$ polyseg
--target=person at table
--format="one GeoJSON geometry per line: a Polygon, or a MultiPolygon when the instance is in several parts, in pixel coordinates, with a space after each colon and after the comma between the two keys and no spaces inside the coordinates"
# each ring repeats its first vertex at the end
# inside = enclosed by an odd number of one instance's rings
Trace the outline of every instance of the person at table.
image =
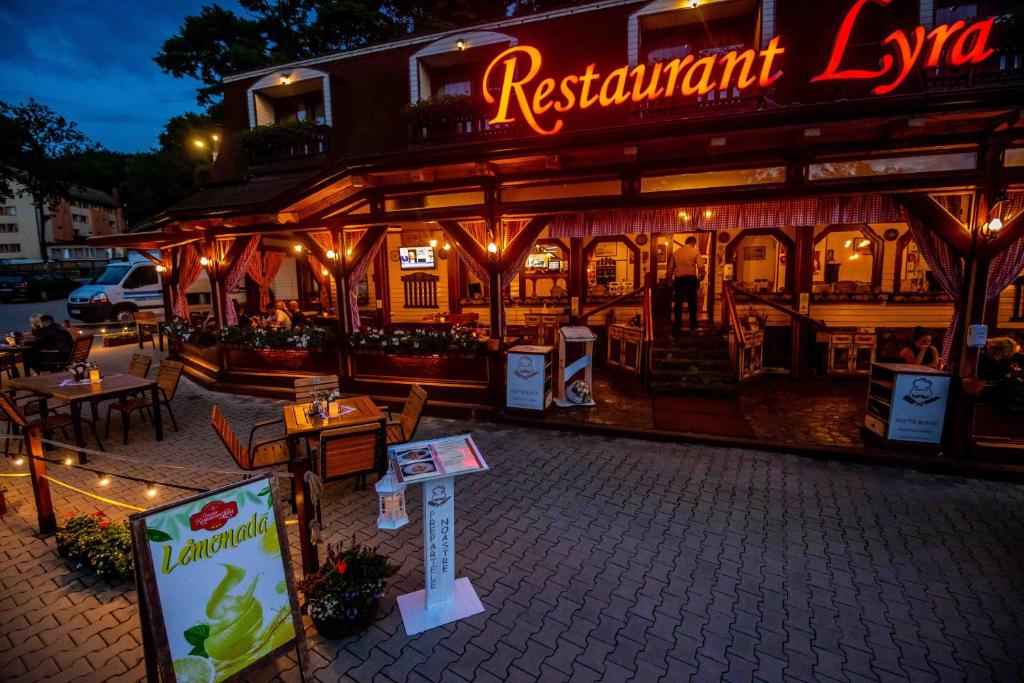
{"type": "Polygon", "coordinates": [[[35,313],[29,316],[30,328],[30,334],[35,337],[42,326],[41,322],[42,314],[35,313]]]}
{"type": "Polygon", "coordinates": [[[71,333],[63,327],[56,324],[53,317],[49,315],[41,315],[40,320],[40,328],[36,335],[31,349],[26,352],[29,368],[40,373],[44,359],[48,356],[55,357],[64,360],[70,359],[74,343],[71,333]]]}
{"type": "Polygon", "coordinates": [[[934,369],[940,369],[940,355],[937,349],[932,343],[932,335],[919,327],[914,329],[912,345],[901,348],[899,356],[905,363],[925,366],[934,369]]]}
{"type": "Polygon", "coordinates": [[[672,283],[674,296],[673,323],[673,336],[677,336],[681,330],[682,320],[682,305],[685,297],[688,308],[690,329],[695,329],[697,325],[697,305],[699,284],[700,253],[697,247],[697,239],[692,235],[686,238],[684,246],[673,251],[667,267],[667,280],[672,283]]]}
{"type": "Polygon", "coordinates": [[[291,326],[291,319],[285,307],[285,302],[281,301],[268,304],[263,320],[263,325],[267,327],[282,328],[291,326]]]}
{"type": "Polygon", "coordinates": [[[291,328],[294,329],[303,328],[309,325],[310,323],[307,317],[302,311],[300,306],[297,300],[292,300],[288,302],[288,310],[291,320],[291,328]]]}
{"type": "Polygon", "coordinates": [[[1014,340],[1009,337],[996,337],[988,340],[984,352],[978,355],[977,377],[991,383],[1007,377],[1013,369],[1013,358],[1018,348],[1014,340]]]}

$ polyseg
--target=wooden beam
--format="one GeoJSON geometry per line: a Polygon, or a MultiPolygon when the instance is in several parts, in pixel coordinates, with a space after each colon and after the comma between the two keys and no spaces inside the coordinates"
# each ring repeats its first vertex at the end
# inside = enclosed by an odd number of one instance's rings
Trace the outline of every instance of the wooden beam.
{"type": "Polygon", "coordinates": [[[524,257],[526,253],[532,246],[540,234],[549,223],[552,217],[548,215],[533,217],[505,248],[500,261],[500,270],[503,272],[511,268],[524,257]]]}
{"type": "Polygon", "coordinates": [[[133,251],[137,253],[156,265],[161,265],[161,260],[155,257],[148,253],[148,251],[140,248],[133,248],[128,251],[133,251]]]}
{"type": "Polygon", "coordinates": [[[489,271],[497,270],[499,265],[492,262],[486,249],[456,221],[440,221],[439,224],[442,228],[466,253],[468,257],[489,271]]]}
{"type": "Polygon", "coordinates": [[[984,251],[986,260],[989,260],[1002,253],[1018,241],[1024,239],[1024,212],[1020,212],[1004,224],[998,235],[987,244],[984,251]]]}
{"type": "Polygon", "coordinates": [[[357,244],[353,246],[351,255],[344,254],[347,270],[355,269],[367,256],[371,247],[382,235],[386,234],[388,227],[385,225],[378,225],[369,227],[357,244]]]}
{"type": "Polygon", "coordinates": [[[918,192],[895,195],[898,203],[936,232],[941,237],[954,248],[959,255],[964,256],[968,254],[971,248],[971,236],[965,226],[932,197],[926,193],[918,192]]]}
{"type": "MultiPolygon", "coordinates": [[[[317,240],[313,239],[309,234],[303,233],[295,236],[295,240],[305,248],[310,253],[320,261],[325,266],[331,262],[327,255],[326,251],[317,240]]],[[[333,236],[332,243],[333,245],[333,236]]]]}

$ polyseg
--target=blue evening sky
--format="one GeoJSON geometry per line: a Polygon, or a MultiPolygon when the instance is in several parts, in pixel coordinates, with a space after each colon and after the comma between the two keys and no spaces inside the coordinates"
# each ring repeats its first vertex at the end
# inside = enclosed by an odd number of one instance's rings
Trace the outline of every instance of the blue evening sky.
{"type": "MultiPolygon", "coordinates": [[[[196,81],[165,75],[152,59],[165,39],[176,33],[186,15],[198,13],[201,7],[216,0],[0,0],[0,100],[16,104],[33,97],[76,123],[85,134],[109,149],[128,152],[141,151],[156,146],[158,136],[169,117],[189,111],[200,111],[195,101],[196,81]]],[[[220,5],[238,10],[235,0],[219,0],[220,5]]]]}

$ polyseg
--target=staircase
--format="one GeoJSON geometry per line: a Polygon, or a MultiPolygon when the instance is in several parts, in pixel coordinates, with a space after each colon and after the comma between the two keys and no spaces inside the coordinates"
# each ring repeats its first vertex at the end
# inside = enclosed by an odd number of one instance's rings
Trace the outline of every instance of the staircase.
{"type": "Polygon", "coordinates": [[[733,363],[730,358],[726,334],[721,328],[709,323],[703,323],[695,330],[684,329],[676,340],[672,340],[667,329],[658,329],[652,347],[650,375],[650,388],[653,393],[710,398],[735,398],[738,390],[738,384],[733,363]]]}

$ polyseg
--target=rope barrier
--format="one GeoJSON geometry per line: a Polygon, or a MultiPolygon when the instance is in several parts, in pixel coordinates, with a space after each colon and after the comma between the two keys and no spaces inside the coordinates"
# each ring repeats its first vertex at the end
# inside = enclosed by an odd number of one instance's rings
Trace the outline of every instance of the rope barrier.
{"type": "Polygon", "coordinates": [[[4,473],[0,473],[0,477],[8,477],[12,478],[19,477],[27,477],[31,475],[28,473],[9,473],[11,474],[4,473]]]}
{"type": "Polygon", "coordinates": [[[94,494],[78,488],[64,482],[56,479],[48,475],[44,475],[45,479],[52,483],[98,501],[140,512],[146,509],[117,501],[94,494]]]}

